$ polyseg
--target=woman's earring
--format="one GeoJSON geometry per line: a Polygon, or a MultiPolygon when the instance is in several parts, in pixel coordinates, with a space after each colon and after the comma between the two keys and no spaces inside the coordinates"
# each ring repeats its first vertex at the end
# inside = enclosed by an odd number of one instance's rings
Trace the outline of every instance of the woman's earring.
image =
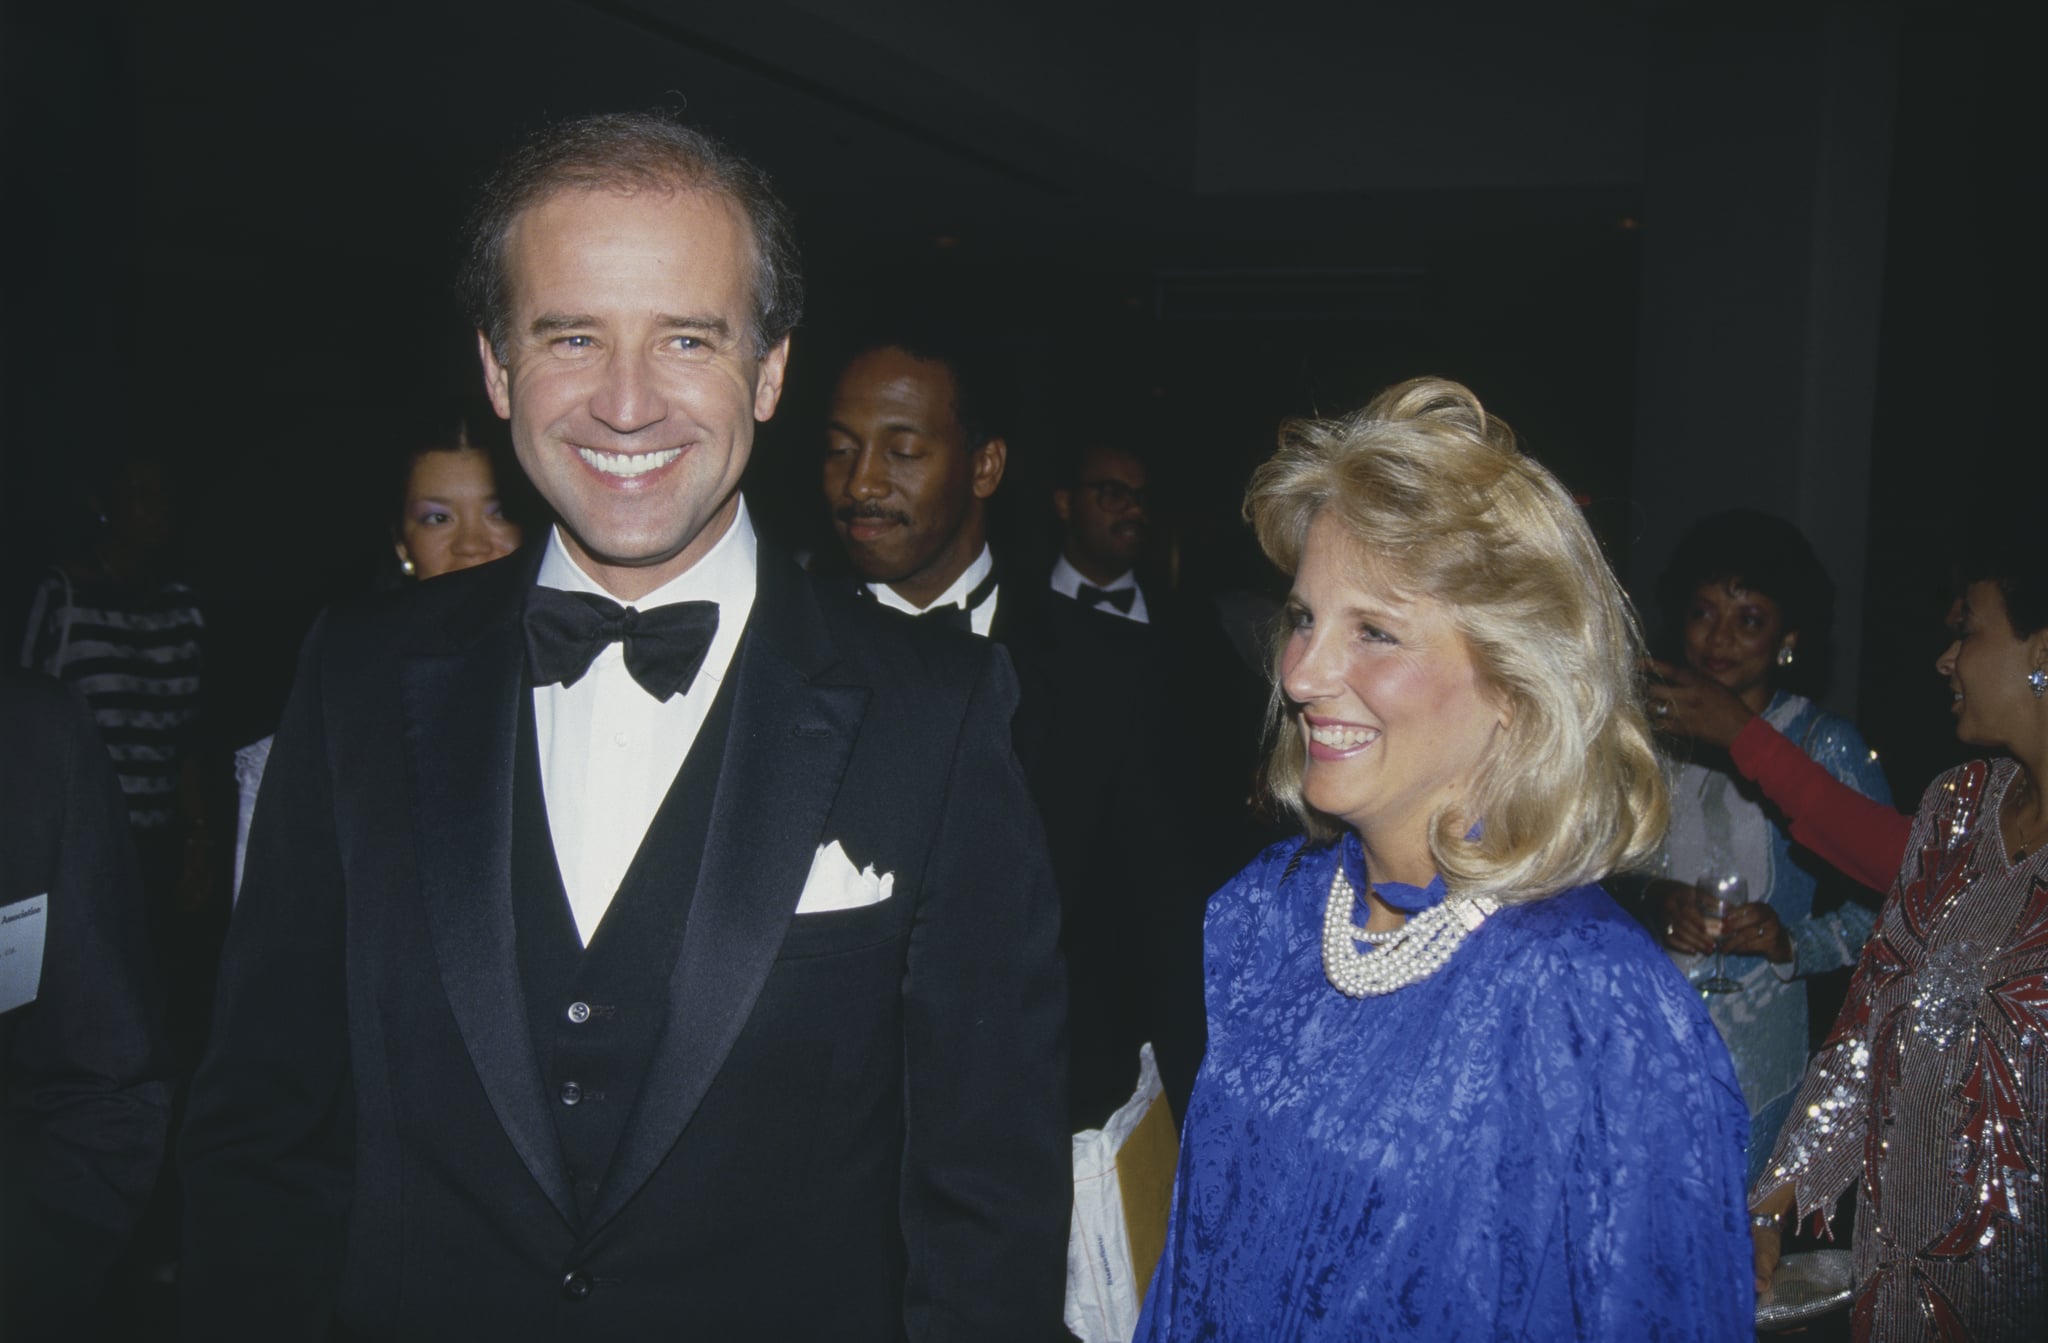
{"type": "Polygon", "coordinates": [[[413,561],[409,558],[401,561],[400,569],[402,573],[408,577],[416,576],[416,567],[413,561]]]}
{"type": "Polygon", "coordinates": [[[1793,646],[1788,642],[1780,646],[1775,656],[1775,664],[1781,668],[1789,667],[1793,665],[1795,658],[1793,646]]]}
{"type": "Polygon", "coordinates": [[[2035,698],[2040,698],[2048,694],[2048,671],[2038,668],[2028,673],[2027,680],[2035,698]]]}

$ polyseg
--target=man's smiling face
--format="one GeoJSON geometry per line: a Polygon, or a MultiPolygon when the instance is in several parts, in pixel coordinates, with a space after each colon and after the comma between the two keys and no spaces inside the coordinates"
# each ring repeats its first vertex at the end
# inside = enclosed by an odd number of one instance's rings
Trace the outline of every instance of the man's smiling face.
{"type": "Polygon", "coordinates": [[[570,554],[600,583],[624,601],[640,597],[690,567],[722,536],[736,514],[738,485],[751,449],[755,422],[771,417],[781,391],[788,341],[757,357],[750,280],[753,248],[740,210],[723,196],[688,190],[565,190],[520,215],[506,242],[511,320],[503,358],[480,336],[487,386],[498,414],[508,417],[520,464],[559,516],[570,554]]]}

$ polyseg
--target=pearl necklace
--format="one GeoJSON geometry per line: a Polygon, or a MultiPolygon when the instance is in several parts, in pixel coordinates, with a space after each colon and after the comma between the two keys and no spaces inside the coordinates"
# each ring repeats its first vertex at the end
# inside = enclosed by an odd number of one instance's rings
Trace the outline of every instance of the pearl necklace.
{"type": "Polygon", "coordinates": [[[1339,863],[1332,879],[1325,911],[1322,947],[1325,974],[1335,989],[1349,997],[1380,996],[1424,979],[1446,962],[1467,936],[1500,907],[1497,901],[1484,897],[1450,899],[1410,917],[1402,927],[1384,932],[1364,932],[1354,925],[1357,896],[1339,863]],[[1363,941],[1376,949],[1369,953],[1359,953],[1353,941],[1363,941]]]}

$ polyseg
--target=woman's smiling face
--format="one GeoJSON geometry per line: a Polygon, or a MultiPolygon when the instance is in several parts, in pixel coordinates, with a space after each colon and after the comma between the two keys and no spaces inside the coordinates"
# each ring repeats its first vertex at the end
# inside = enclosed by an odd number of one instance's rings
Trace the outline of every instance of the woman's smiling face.
{"type": "Polygon", "coordinates": [[[2041,701],[2034,696],[2026,677],[2041,661],[2041,643],[2048,640],[2048,630],[2024,640],[2012,628],[2002,592],[1996,582],[1982,581],[1971,584],[1950,610],[1950,622],[1955,637],[1937,660],[1936,669],[1951,686],[1958,739],[1973,745],[2004,749],[2027,737],[2028,725],[2037,717],[2041,701]]]}
{"type": "Polygon", "coordinates": [[[1307,753],[1302,776],[1303,796],[1317,810],[1346,821],[1374,847],[1426,848],[1430,818],[1445,806],[1458,807],[1508,715],[1501,699],[1486,686],[1447,606],[1429,598],[1404,595],[1384,580],[1338,520],[1325,512],[1312,522],[1286,610],[1291,629],[1281,659],[1281,684],[1294,709],[1307,753]]]}
{"type": "Polygon", "coordinates": [[[1688,604],[1684,628],[1684,658],[1693,670],[1725,687],[1759,712],[1770,700],[1772,674],[1781,648],[1796,645],[1797,633],[1785,630],[1781,608],[1771,596],[1743,587],[1737,578],[1700,583],[1688,604]]]}

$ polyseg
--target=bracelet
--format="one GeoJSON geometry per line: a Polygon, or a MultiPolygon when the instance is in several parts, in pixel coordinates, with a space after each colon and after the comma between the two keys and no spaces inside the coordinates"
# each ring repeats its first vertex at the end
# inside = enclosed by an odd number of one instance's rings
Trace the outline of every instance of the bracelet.
{"type": "Polygon", "coordinates": [[[1750,1221],[1753,1228],[1762,1229],[1778,1229],[1780,1219],[1778,1215],[1770,1214],[1751,1214],[1750,1221]]]}

